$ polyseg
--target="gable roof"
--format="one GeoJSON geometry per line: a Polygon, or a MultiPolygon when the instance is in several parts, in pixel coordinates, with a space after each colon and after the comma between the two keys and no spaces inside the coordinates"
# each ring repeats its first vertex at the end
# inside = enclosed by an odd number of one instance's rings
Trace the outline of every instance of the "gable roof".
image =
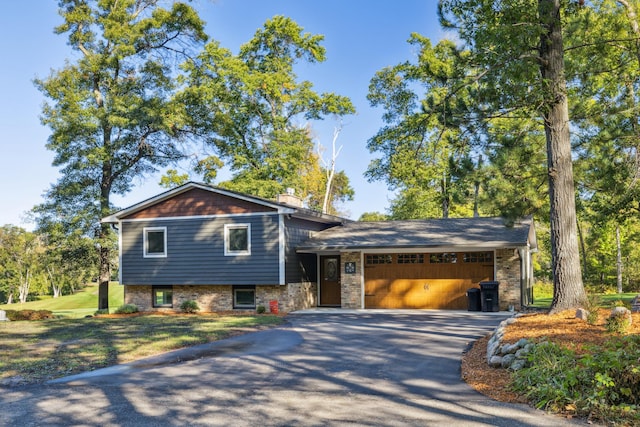
{"type": "Polygon", "coordinates": [[[162,193],[131,206],[118,211],[102,219],[102,223],[116,223],[125,218],[163,202],[171,199],[193,189],[197,189],[212,193],[212,195],[217,194],[265,207],[280,214],[286,214],[296,217],[329,224],[340,224],[349,220],[342,218],[325,214],[308,209],[294,206],[284,203],[223,189],[205,184],[193,182],[189,182],[180,186],[162,193]]]}
{"type": "Polygon", "coordinates": [[[510,226],[506,225],[503,218],[457,218],[422,220],[363,222],[351,222],[319,232],[298,247],[297,252],[312,252],[353,249],[357,250],[378,249],[397,249],[457,247],[466,248],[489,248],[529,246],[533,249],[537,248],[535,233],[531,218],[520,220],[510,226]]]}

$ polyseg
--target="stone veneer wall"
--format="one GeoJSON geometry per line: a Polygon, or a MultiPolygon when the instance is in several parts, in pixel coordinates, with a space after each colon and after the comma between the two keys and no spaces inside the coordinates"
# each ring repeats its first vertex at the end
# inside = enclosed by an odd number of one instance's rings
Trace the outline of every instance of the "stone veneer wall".
{"type": "MultiPolygon", "coordinates": [[[[152,306],[152,286],[125,286],[124,304],[135,304],[140,311],[176,311],[185,300],[195,300],[202,311],[207,312],[226,311],[233,310],[233,302],[232,285],[217,285],[213,286],[199,285],[192,285],[188,286],[180,285],[173,286],[173,308],[157,308],[152,306]]],[[[264,305],[269,310],[269,301],[278,300],[279,312],[287,312],[316,306],[317,300],[317,285],[313,283],[296,283],[283,286],[278,285],[270,286],[256,286],[256,305],[264,305]]]]}
{"type": "Polygon", "coordinates": [[[521,278],[520,259],[516,248],[510,248],[506,249],[498,249],[495,251],[496,279],[499,283],[499,298],[501,310],[508,310],[511,304],[515,310],[521,309],[521,278]]]}
{"type": "Polygon", "coordinates": [[[362,261],[360,252],[350,252],[346,253],[341,253],[341,307],[347,309],[359,309],[364,308],[362,305],[362,288],[361,284],[362,278],[362,261]],[[345,273],[345,262],[355,262],[356,268],[355,272],[352,274],[345,273]]]}

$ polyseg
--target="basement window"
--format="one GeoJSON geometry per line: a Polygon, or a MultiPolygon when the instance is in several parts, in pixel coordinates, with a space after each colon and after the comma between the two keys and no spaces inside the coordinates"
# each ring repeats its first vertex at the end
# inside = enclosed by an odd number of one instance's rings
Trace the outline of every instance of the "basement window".
{"type": "Polygon", "coordinates": [[[153,307],[162,307],[173,308],[173,286],[153,286],[152,291],[153,307]]]}
{"type": "Polygon", "coordinates": [[[233,287],[233,308],[244,309],[254,309],[256,306],[256,291],[255,286],[247,285],[238,285],[233,287]]]}

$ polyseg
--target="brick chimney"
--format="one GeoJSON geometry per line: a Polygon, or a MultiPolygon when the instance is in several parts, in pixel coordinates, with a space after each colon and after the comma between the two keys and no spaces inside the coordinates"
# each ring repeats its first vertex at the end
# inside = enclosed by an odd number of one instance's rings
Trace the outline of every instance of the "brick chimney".
{"type": "Polygon", "coordinates": [[[295,190],[292,188],[286,188],[286,194],[281,194],[277,195],[277,199],[276,199],[278,203],[286,204],[290,206],[302,208],[303,206],[303,202],[301,198],[295,196],[295,190]]]}

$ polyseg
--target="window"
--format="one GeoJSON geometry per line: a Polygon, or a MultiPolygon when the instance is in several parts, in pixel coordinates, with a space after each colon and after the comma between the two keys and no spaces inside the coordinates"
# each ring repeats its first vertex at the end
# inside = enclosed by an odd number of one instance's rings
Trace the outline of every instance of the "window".
{"type": "Polygon", "coordinates": [[[464,263],[491,263],[493,260],[493,252],[470,252],[468,253],[464,253],[464,263]]]}
{"type": "Polygon", "coordinates": [[[390,264],[393,262],[393,258],[391,254],[370,254],[366,255],[366,263],[367,265],[390,264]]]}
{"type": "Polygon", "coordinates": [[[457,254],[455,253],[435,253],[430,255],[430,263],[439,264],[452,263],[456,263],[457,261],[457,254]]]}
{"type": "Polygon", "coordinates": [[[167,238],[166,227],[147,227],[143,229],[144,240],[143,244],[144,248],[144,258],[155,257],[167,257],[167,238]]]}
{"type": "Polygon", "coordinates": [[[256,304],[255,301],[256,297],[256,293],[255,286],[233,286],[233,308],[255,308],[256,304]]]}
{"type": "Polygon", "coordinates": [[[172,286],[154,286],[152,289],[153,307],[173,307],[173,290],[172,286]]]}
{"type": "Polygon", "coordinates": [[[250,224],[226,224],[224,229],[225,251],[225,256],[238,255],[251,255],[251,241],[250,224]]]}
{"type": "Polygon", "coordinates": [[[424,254],[398,254],[397,259],[397,263],[400,264],[420,264],[424,263],[424,254]]]}

